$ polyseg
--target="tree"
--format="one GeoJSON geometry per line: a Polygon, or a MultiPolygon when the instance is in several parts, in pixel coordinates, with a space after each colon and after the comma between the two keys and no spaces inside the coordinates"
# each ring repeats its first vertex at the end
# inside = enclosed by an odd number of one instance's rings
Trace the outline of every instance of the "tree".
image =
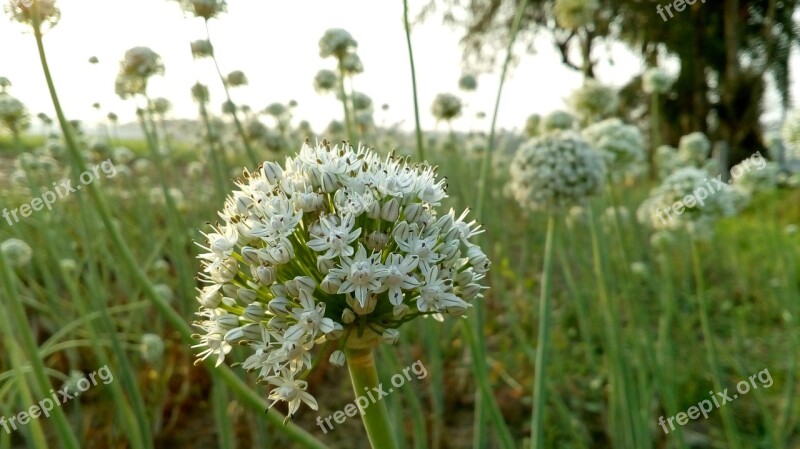
{"type": "MultiPolygon", "coordinates": [[[[696,1],[679,12],[671,8],[672,16],[657,12],[657,2],[635,2],[628,0],[599,0],[592,23],[576,29],[564,29],[556,18],[554,0],[533,0],[528,2],[518,38],[527,52],[534,51],[535,37],[548,36],[560,54],[562,63],[592,79],[597,61],[590,57],[599,45],[620,41],[640,55],[650,67],[671,59],[680,61],[680,71],[671,96],[664,98],[662,133],[665,142],[675,144],[682,135],[697,131],[706,132],[714,141],[726,141],[731,149],[730,163],[734,164],[755,152],[763,149],[760,119],[765,94],[770,79],[781,96],[781,108],[787,109],[791,102],[788,89],[790,77],[789,60],[791,48],[800,41],[800,27],[791,19],[800,4],[800,0],[722,0],[715,3],[696,1]]],[[[491,56],[505,46],[520,0],[431,0],[419,17],[423,18],[440,11],[446,22],[463,28],[464,63],[476,69],[488,70],[497,62],[491,56]]],[[[646,97],[641,94],[641,78],[636,76],[622,91],[622,100],[631,121],[641,120],[641,113],[649,108],[646,97]]]]}

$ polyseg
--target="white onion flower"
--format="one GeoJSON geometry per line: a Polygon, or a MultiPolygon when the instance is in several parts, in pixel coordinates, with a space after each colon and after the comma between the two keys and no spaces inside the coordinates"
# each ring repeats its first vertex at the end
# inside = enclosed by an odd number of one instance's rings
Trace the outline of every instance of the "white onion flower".
{"type": "Polygon", "coordinates": [[[30,115],[27,109],[23,103],[14,97],[6,93],[0,93],[0,130],[7,129],[12,133],[18,134],[27,129],[30,124],[30,115]]]}
{"type": "Polygon", "coordinates": [[[574,129],[575,125],[575,117],[567,111],[557,110],[546,115],[540,122],[540,134],[545,134],[553,132],[574,129]]]}
{"type": "Polygon", "coordinates": [[[640,176],[646,170],[645,161],[645,144],[643,136],[637,127],[625,124],[619,118],[612,118],[591,125],[582,131],[582,135],[592,147],[601,152],[612,180],[617,181],[640,176]]]}
{"type": "Polygon", "coordinates": [[[648,94],[658,93],[659,94],[665,94],[670,90],[675,80],[673,76],[672,76],[663,69],[656,67],[648,70],[642,75],[642,83],[644,92],[648,94]]]}
{"type": "Polygon", "coordinates": [[[711,152],[711,141],[701,132],[695,132],[690,134],[682,136],[679,142],[678,153],[679,159],[685,164],[700,168],[708,158],[711,152]]]}
{"type": "Polygon", "coordinates": [[[201,280],[207,284],[198,293],[199,360],[212,357],[222,364],[234,345],[248,346],[251,355],[241,365],[275,387],[268,396],[273,402],[288,401],[290,416],[304,403],[315,410],[318,405],[302,380],[313,367],[316,345],[325,341],[337,341],[339,348],[329,359],[332,366],[340,366],[346,361],[342,349],[398,342],[400,325],[418,316],[463,315],[484,288],[479,284],[490,266],[487,256],[469,240],[483,231],[475,221],[466,221],[466,214],[442,213],[437,208],[446,195],[444,183],[430,166],[411,164],[408,159],[391,156],[383,158],[365,147],[333,146],[324,141],[321,145],[304,144],[298,154],[288,158],[283,166],[273,162],[262,163],[255,172],[245,172],[219,214],[221,222],[205,235],[201,280]]]}
{"type": "Polygon", "coordinates": [[[8,264],[12,267],[20,267],[26,265],[31,261],[33,254],[31,247],[23,240],[16,238],[12,238],[2,242],[0,245],[0,251],[8,264]]]}
{"type": "Polygon", "coordinates": [[[449,121],[457,117],[461,114],[462,106],[461,100],[455,95],[447,93],[439,93],[435,98],[431,108],[431,112],[436,119],[440,121],[449,121]]]}
{"type": "Polygon", "coordinates": [[[726,184],[711,176],[707,171],[692,167],[683,167],[671,174],[658,186],[651,190],[649,197],[641,204],[637,211],[637,218],[640,222],[649,226],[658,231],[672,231],[683,230],[697,238],[705,238],[713,234],[713,227],[717,219],[736,214],[741,197],[726,184]]]}
{"type": "Polygon", "coordinates": [[[583,138],[576,133],[567,131],[549,134],[529,141],[520,146],[511,165],[510,176],[511,190],[515,198],[525,209],[538,210],[565,209],[582,203],[603,188],[605,176],[605,168],[602,158],[598,152],[593,150],[583,138]]]}
{"type": "Polygon", "coordinates": [[[334,56],[341,61],[348,53],[354,51],[357,47],[357,42],[348,31],[338,28],[333,28],[325,31],[319,42],[320,53],[320,57],[325,58],[330,56],[334,56]]]}
{"type": "Polygon", "coordinates": [[[573,91],[569,99],[570,105],[580,118],[583,124],[587,125],[612,116],[617,112],[619,101],[617,92],[612,88],[591,79],[585,82],[581,87],[573,91]]]}

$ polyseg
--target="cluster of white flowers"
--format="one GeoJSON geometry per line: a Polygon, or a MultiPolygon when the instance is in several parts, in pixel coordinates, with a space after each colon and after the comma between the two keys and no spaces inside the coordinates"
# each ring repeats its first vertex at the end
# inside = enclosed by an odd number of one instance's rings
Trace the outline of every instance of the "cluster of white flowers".
{"type": "Polygon", "coordinates": [[[242,70],[236,70],[229,73],[225,79],[227,84],[232,87],[237,87],[244,86],[248,84],[248,80],[246,76],[242,70]]]}
{"type": "Polygon", "coordinates": [[[26,265],[31,261],[33,254],[31,247],[24,241],[17,238],[12,238],[2,242],[0,245],[0,250],[7,264],[12,267],[20,267],[26,265]]]}
{"type": "Polygon", "coordinates": [[[334,146],[324,142],[320,145],[304,144],[298,155],[286,159],[285,167],[266,161],[253,173],[245,171],[219,215],[223,222],[207,234],[201,279],[208,284],[199,293],[200,312],[199,359],[215,356],[219,365],[234,345],[247,345],[253,351],[242,367],[259,373],[259,378],[275,386],[268,398],[289,403],[289,415],[294,414],[302,402],[316,409],[316,400],[306,391],[307,385],[302,379],[313,368],[311,352],[316,344],[336,339],[340,349],[330,359],[341,365],[342,349],[397,341],[401,324],[420,316],[463,315],[483,288],[479,283],[491,265],[485,253],[469,239],[482,231],[475,221],[465,221],[466,213],[438,213],[437,208],[446,197],[445,180],[438,179],[434,168],[389,156],[384,159],[370,149],[334,146]]]}
{"type": "Polygon", "coordinates": [[[712,234],[714,225],[717,219],[735,214],[738,209],[741,198],[735,191],[726,184],[718,185],[707,171],[693,167],[682,167],[670,175],[658,186],[651,190],[649,197],[637,209],[637,220],[659,231],[674,231],[683,230],[696,237],[703,238],[712,234]],[[674,211],[677,203],[679,213],[674,211]],[[701,195],[701,188],[706,194],[701,195]]]}
{"type": "Polygon", "coordinates": [[[786,150],[786,155],[787,159],[791,159],[800,160],[800,108],[788,114],[781,130],[783,138],[787,147],[786,150]]]}
{"type": "Polygon", "coordinates": [[[460,77],[458,84],[461,90],[469,92],[477,90],[477,80],[475,76],[471,74],[465,74],[460,77]]]}
{"type": "Polygon", "coordinates": [[[326,69],[322,69],[317,72],[314,78],[314,87],[317,92],[322,93],[335,89],[338,83],[338,78],[335,72],[326,69]]]}
{"type": "Polygon", "coordinates": [[[552,132],[566,130],[570,130],[574,129],[575,123],[575,117],[567,111],[557,110],[550,113],[541,119],[540,128],[540,134],[546,134],[552,132]]]}
{"type": "Polygon", "coordinates": [[[587,26],[593,23],[595,13],[599,8],[599,4],[597,0],[556,0],[554,10],[557,22],[563,28],[573,30],[587,26]]]}
{"type": "Polygon", "coordinates": [[[625,124],[619,118],[612,118],[590,125],[581,132],[591,146],[601,152],[612,180],[617,181],[639,176],[646,171],[645,160],[645,144],[643,136],[637,127],[625,124]]]}
{"type": "Polygon", "coordinates": [[[539,135],[542,118],[539,114],[531,114],[526,120],[524,128],[526,136],[530,138],[536,137],[539,135]]]}
{"type": "Polygon", "coordinates": [[[213,56],[213,46],[209,40],[202,39],[191,42],[190,46],[192,54],[194,58],[199,59],[213,56]]]}
{"type": "Polygon", "coordinates": [[[333,28],[325,31],[319,42],[320,54],[322,58],[333,56],[341,60],[349,53],[355,50],[357,46],[357,42],[348,31],[338,28],[333,28]]]}
{"type": "Polygon", "coordinates": [[[0,130],[6,128],[12,132],[19,132],[27,128],[30,123],[30,116],[27,109],[23,103],[16,98],[6,93],[0,93],[0,130]]]}
{"type": "Polygon", "coordinates": [[[643,89],[645,93],[651,94],[655,93],[662,94],[668,93],[676,79],[663,69],[656,67],[648,70],[642,76],[643,89]]]}
{"type": "Polygon", "coordinates": [[[746,197],[749,197],[756,193],[772,191],[777,188],[780,171],[780,165],[776,162],[765,162],[762,167],[754,169],[748,163],[743,161],[731,168],[731,173],[737,173],[740,175],[733,178],[733,186],[746,197]]]}
{"type": "Polygon", "coordinates": [[[610,117],[616,114],[619,102],[618,95],[616,90],[597,81],[590,79],[572,93],[569,100],[571,106],[585,125],[610,117]]]}
{"type": "Polygon", "coordinates": [[[435,98],[431,108],[431,112],[436,119],[440,121],[449,121],[457,117],[461,114],[462,106],[461,100],[455,95],[447,93],[439,93],[435,98]]]}
{"type": "Polygon", "coordinates": [[[120,63],[120,69],[115,82],[115,91],[117,95],[124,99],[137,94],[145,94],[148,80],[152,75],[163,75],[165,70],[163,62],[159,54],[147,47],[135,47],[126,51],[123,59],[120,63]]]}
{"type": "Polygon", "coordinates": [[[581,136],[573,132],[561,132],[549,134],[529,141],[520,146],[511,165],[510,172],[510,190],[523,207],[533,210],[563,209],[580,204],[603,188],[605,176],[605,169],[602,158],[598,152],[593,150],[581,136]]]}
{"type": "Polygon", "coordinates": [[[707,137],[701,132],[695,132],[690,134],[682,136],[679,142],[678,151],[679,158],[683,164],[690,165],[696,167],[700,167],[705,163],[709,156],[711,151],[711,143],[707,137]]]}
{"type": "Polygon", "coordinates": [[[227,5],[225,0],[179,0],[181,7],[185,12],[204,19],[208,20],[227,10],[227,5]]]}
{"type": "Polygon", "coordinates": [[[26,25],[33,25],[35,21],[33,15],[35,7],[38,16],[36,22],[40,23],[40,28],[45,26],[44,30],[54,27],[58,22],[60,18],[60,11],[56,4],[56,0],[36,0],[34,6],[34,1],[30,0],[26,1],[16,1],[10,0],[5,2],[6,4],[4,8],[13,20],[26,25]]]}

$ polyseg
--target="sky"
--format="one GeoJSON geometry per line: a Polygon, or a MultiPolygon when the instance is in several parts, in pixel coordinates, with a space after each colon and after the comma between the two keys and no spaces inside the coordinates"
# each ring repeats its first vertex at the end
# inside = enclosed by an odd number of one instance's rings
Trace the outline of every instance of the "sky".
{"type": "MultiPolygon", "coordinates": [[[[315,130],[322,130],[333,119],[341,120],[342,108],[332,95],[319,96],[313,88],[313,77],[320,68],[334,69],[334,60],[319,58],[318,41],[327,28],[346,28],[358,42],[358,52],[366,71],[354,78],[354,87],[370,96],[376,106],[375,121],[379,124],[400,123],[406,129],[412,129],[414,121],[412,92],[401,1],[348,0],[324,1],[229,0],[228,12],[210,23],[211,38],[223,73],[242,69],[250,81],[249,86],[233,90],[234,102],[259,110],[274,102],[298,101],[294,120],[307,119],[315,130]],[[389,104],[389,111],[380,111],[381,104],[389,104]]],[[[222,86],[209,60],[193,61],[188,42],[206,37],[202,19],[185,17],[174,0],[59,0],[62,16],[60,23],[45,35],[45,45],[61,100],[68,118],[91,123],[114,111],[123,123],[135,119],[135,103],[121,100],[114,93],[114,79],[124,52],[134,46],[148,46],[161,55],[167,68],[165,76],[152,79],[149,91],[152,97],[164,96],[172,102],[174,118],[196,118],[197,110],[191,99],[190,87],[199,80],[210,87],[213,110],[220,111],[223,100],[222,86]],[[94,66],[87,62],[94,55],[101,62],[94,66]],[[98,114],[91,104],[99,102],[102,108],[98,114]]],[[[479,75],[477,93],[459,93],[458,80],[463,72],[459,40],[464,31],[443,26],[439,17],[432,17],[412,30],[422,126],[430,130],[437,126],[429,107],[438,92],[458,93],[467,105],[463,116],[453,123],[457,130],[488,130],[489,118],[480,121],[474,117],[479,110],[491,116],[499,82],[498,73],[479,75]]],[[[544,37],[537,46],[537,54],[522,54],[520,64],[511,71],[505,86],[497,124],[506,129],[521,128],[529,115],[565,108],[567,96],[583,82],[580,74],[563,66],[553,46],[544,37]]],[[[31,33],[0,16],[0,75],[9,78],[13,84],[10,93],[25,103],[33,114],[41,112],[54,116],[31,33]]],[[[620,45],[612,46],[613,66],[604,56],[595,71],[602,82],[619,87],[644,69],[640,59],[620,45]]],[[[410,0],[412,11],[420,9],[424,1],[410,0]]]]}

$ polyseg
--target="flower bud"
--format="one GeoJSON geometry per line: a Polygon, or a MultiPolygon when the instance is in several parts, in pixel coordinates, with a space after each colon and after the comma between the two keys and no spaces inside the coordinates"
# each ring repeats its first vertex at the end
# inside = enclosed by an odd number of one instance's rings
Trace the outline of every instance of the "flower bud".
{"type": "Polygon", "coordinates": [[[381,215],[381,205],[377,200],[373,200],[367,205],[366,214],[369,218],[374,219],[378,219],[381,215]]]}
{"type": "Polygon", "coordinates": [[[238,287],[235,285],[231,283],[227,283],[222,286],[222,291],[225,296],[232,297],[236,297],[238,294],[238,287]]]}
{"type": "Polygon", "coordinates": [[[400,334],[397,329],[387,329],[383,332],[382,337],[385,342],[390,345],[394,345],[399,339],[400,334]]]}
{"type": "Polygon", "coordinates": [[[208,286],[203,288],[200,292],[200,294],[197,299],[198,301],[203,307],[211,309],[216,308],[220,304],[222,297],[221,293],[219,292],[220,288],[220,285],[216,285],[208,286]]]}
{"type": "Polygon", "coordinates": [[[220,329],[226,331],[234,328],[239,326],[239,316],[232,314],[227,314],[227,313],[218,317],[217,318],[217,324],[220,329]]]}
{"type": "Polygon", "coordinates": [[[212,281],[219,283],[224,283],[232,281],[238,273],[238,262],[233,258],[228,258],[219,265],[216,269],[212,270],[211,275],[212,281]]]}
{"type": "Polygon", "coordinates": [[[470,268],[463,271],[456,276],[456,284],[461,285],[466,285],[472,282],[474,277],[474,271],[470,268]]]}
{"type": "Polygon", "coordinates": [[[351,309],[345,308],[342,314],[342,322],[345,324],[350,324],[354,321],[356,316],[355,315],[351,309]]]}
{"type": "Polygon", "coordinates": [[[263,163],[262,169],[262,173],[265,178],[269,182],[274,185],[282,178],[283,174],[283,170],[279,164],[269,161],[263,163]]]}
{"type": "Polygon", "coordinates": [[[340,350],[336,350],[330,355],[329,362],[332,366],[339,367],[343,366],[346,358],[344,352],[340,350]]]}
{"type": "Polygon", "coordinates": [[[260,265],[260,259],[258,255],[258,251],[254,248],[249,246],[246,246],[241,249],[241,255],[244,262],[249,265],[260,265]]]}
{"type": "Polygon", "coordinates": [[[272,285],[275,281],[277,275],[277,271],[275,267],[270,267],[260,266],[256,268],[257,278],[261,284],[267,286],[272,285]]]}
{"type": "Polygon", "coordinates": [[[335,266],[335,261],[331,259],[326,259],[318,255],[316,263],[317,267],[321,274],[326,275],[328,274],[329,270],[335,266]]]}
{"type": "Polygon", "coordinates": [[[294,280],[298,289],[304,291],[310,295],[312,295],[317,286],[317,284],[311,277],[305,276],[299,276],[294,278],[294,280]]]}
{"type": "Polygon", "coordinates": [[[268,327],[281,331],[285,330],[288,326],[286,321],[283,316],[276,316],[271,318],[268,323],[268,327]]]}
{"type": "Polygon", "coordinates": [[[285,315],[289,313],[289,309],[290,303],[288,299],[284,297],[277,297],[268,302],[268,309],[272,314],[277,315],[285,315]]]}
{"type": "Polygon", "coordinates": [[[233,344],[239,343],[239,342],[244,340],[245,336],[242,327],[236,327],[226,332],[223,338],[226,342],[233,344]]]}
{"type": "Polygon", "coordinates": [[[338,290],[342,283],[339,278],[331,274],[327,274],[321,283],[320,287],[325,293],[332,294],[337,294],[338,290]]]}
{"type": "Polygon", "coordinates": [[[284,284],[290,297],[294,298],[298,298],[299,296],[299,290],[298,288],[296,279],[291,279],[293,280],[286,281],[284,284]]]}
{"type": "Polygon", "coordinates": [[[400,206],[397,199],[393,198],[383,204],[380,215],[383,220],[387,221],[392,222],[396,221],[399,217],[400,206]]]}
{"type": "Polygon", "coordinates": [[[248,323],[241,327],[244,334],[244,338],[249,341],[254,341],[256,342],[262,340],[263,336],[262,331],[262,327],[260,323],[248,323]]]}
{"type": "Polygon", "coordinates": [[[422,211],[422,203],[413,203],[408,205],[404,207],[403,213],[405,220],[409,222],[416,222],[419,218],[422,211]]]}
{"type": "Polygon", "coordinates": [[[246,307],[243,312],[242,316],[243,318],[253,322],[258,323],[265,318],[265,311],[261,303],[255,302],[246,307]]]}
{"type": "Polygon", "coordinates": [[[251,289],[243,288],[239,288],[237,294],[238,299],[241,304],[246,306],[254,302],[258,297],[258,293],[251,289]]]}
{"type": "Polygon", "coordinates": [[[288,291],[284,285],[279,283],[275,283],[277,284],[273,284],[270,288],[271,293],[276,297],[288,297],[289,295],[288,291]]]}
{"type": "Polygon", "coordinates": [[[140,352],[143,359],[144,360],[149,363],[155,363],[161,360],[165,348],[164,341],[158,335],[150,333],[142,334],[140,346],[140,352]]]}
{"type": "Polygon", "coordinates": [[[460,293],[461,298],[465,301],[470,301],[476,297],[477,297],[481,290],[481,285],[473,283],[467,285],[461,289],[461,295],[460,293]]]}
{"type": "Polygon", "coordinates": [[[398,305],[393,307],[393,316],[396,318],[401,318],[407,314],[409,310],[409,306],[406,304],[402,303],[398,305]]]}
{"type": "Polygon", "coordinates": [[[400,221],[395,227],[392,233],[393,237],[401,239],[407,239],[409,235],[410,229],[409,223],[405,221],[400,221]]]}

